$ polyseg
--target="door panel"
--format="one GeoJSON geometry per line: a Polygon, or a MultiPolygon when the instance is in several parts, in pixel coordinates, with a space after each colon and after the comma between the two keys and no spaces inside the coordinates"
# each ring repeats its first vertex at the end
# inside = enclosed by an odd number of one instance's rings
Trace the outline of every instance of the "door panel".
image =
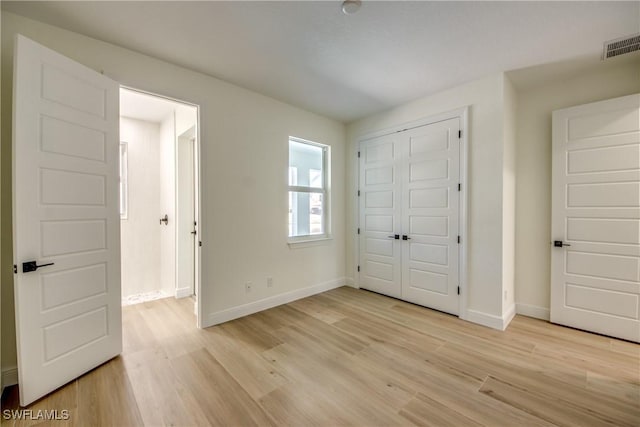
{"type": "Polygon", "coordinates": [[[403,268],[402,295],[405,300],[453,314],[459,314],[459,297],[457,291],[459,284],[459,250],[458,246],[459,208],[458,184],[459,180],[460,144],[459,140],[460,120],[455,118],[406,131],[408,149],[405,158],[405,167],[410,172],[403,175],[402,195],[403,203],[403,231],[410,239],[403,242],[403,268]]]}
{"type": "Polygon", "coordinates": [[[177,208],[178,236],[177,243],[178,265],[178,292],[184,296],[193,294],[195,279],[195,247],[196,233],[195,208],[194,140],[186,137],[179,137],[178,142],[177,194],[178,200],[177,208]]]}
{"type": "Polygon", "coordinates": [[[361,228],[360,251],[360,287],[454,314],[459,312],[459,298],[457,291],[459,284],[458,234],[459,212],[460,142],[459,138],[460,118],[455,118],[361,142],[360,177],[360,222],[361,228]],[[406,235],[408,240],[394,239],[395,235],[406,235]]]}
{"type": "Polygon", "coordinates": [[[400,189],[399,164],[401,154],[396,135],[389,135],[371,140],[361,146],[360,157],[360,237],[360,287],[399,298],[401,295],[400,241],[393,237],[400,229],[400,206],[398,198],[400,189]]]}
{"type": "Polygon", "coordinates": [[[120,242],[118,196],[118,85],[104,76],[18,35],[15,48],[14,100],[14,257],[17,267],[14,283],[15,295],[20,403],[26,405],[119,354],[122,346],[120,295],[120,242]],[[30,272],[23,272],[22,262],[54,263],[30,272]]]}
{"type": "Polygon", "coordinates": [[[556,111],[553,116],[553,175],[552,240],[562,240],[570,246],[552,247],[551,321],[558,323],[625,339],[640,342],[640,101],[640,94],[556,111]]]}

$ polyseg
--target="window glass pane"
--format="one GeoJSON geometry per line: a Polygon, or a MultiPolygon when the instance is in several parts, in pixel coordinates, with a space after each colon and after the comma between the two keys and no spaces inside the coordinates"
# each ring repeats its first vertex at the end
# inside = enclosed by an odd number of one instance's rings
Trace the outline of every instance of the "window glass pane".
{"type": "Polygon", "coordinates": [[[289,237],[312,235],[320,235],[324,233],[324,214],[323,193],[318,193],[295,192],[289,191],[289,237]]]}
{"type": "Polygon", "coordinates": [[[309,179],[310,185],[308,186],[315,188],[321,188],[323,187],[322,182],[322,171],[317,169],[309,169],[309,179]]]}
{"type": "Polygon", "coordinates": [[[289,140],[289,169],[295,168],[295,181],[292,178],[290,173],[289,185],[294,185],[301,186],[319,188],[323,188],[323,148],[313,145],[300,142],[293,140],[289,140]],[[311,170],[317,171],[312,175],[311,170]],[[292,181],[297,183],[293,184],[292,181]],[[312,182],[312,176],[314,181],[312,182]]]}

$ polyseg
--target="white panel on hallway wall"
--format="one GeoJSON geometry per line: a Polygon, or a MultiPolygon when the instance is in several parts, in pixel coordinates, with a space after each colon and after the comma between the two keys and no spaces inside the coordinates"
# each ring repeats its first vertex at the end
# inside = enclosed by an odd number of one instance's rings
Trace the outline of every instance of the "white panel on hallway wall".
{"type": "Polygon", "coordinates": [[[128,218],[121,221],[122,257],[122,295],[123,301],[133,295],[143,294],[159,290],[161,286],[160,265],[160,236],[161,228],[158,219],[161,215],[160,206],[160,129],[158,124],[127,118],[121,118],[121,140],[128,143],[128,218]]]}
{"type": "Polygon", "coordinates": [[[176,212],[175,208],[176,200],[175,196],[176,180],[176,152],[175,148],[176,130],[176,118],[173,113],[160,123],[160,177],[159,181],[160,195],[160,216],[168,215],[169,223],[160,227],[160,271],[161,291],[169,295],[173,295],[176,288],[176,212]]]}

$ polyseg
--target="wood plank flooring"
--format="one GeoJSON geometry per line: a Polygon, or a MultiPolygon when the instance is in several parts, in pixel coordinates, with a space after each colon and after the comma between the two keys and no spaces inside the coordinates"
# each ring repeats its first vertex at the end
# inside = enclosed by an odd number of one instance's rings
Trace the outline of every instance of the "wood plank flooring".
{"type": "MultiPolygon", "coordinates": [[[[32,405],[29,409],[70,410],[70,420],[50,424],[78,426],[175,425],[271,426],[276,425],[305,426],[408,426],[640,426],[640,345],[562,327],[518,315],[505,332],[496,331],[443,314],[369,292],[344,287],[204,330],[196,330],[192,300],[165,299],[123,308],[124,350],[121,356],[101,366],[32,405]]],[[[1,409],[18,408],[17,386],[5,390],[1,409]]],[[[34,425],[38,422],[2,421],[8,425],[34,425]]]]}

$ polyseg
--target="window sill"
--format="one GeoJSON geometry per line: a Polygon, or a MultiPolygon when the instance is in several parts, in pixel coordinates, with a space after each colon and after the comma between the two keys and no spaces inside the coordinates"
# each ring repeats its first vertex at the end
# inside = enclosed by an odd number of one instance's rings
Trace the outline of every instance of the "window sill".
{"type": "Polygon", "coordinates": [[[289,240],[288,244],[290,248],[302,248],[316,246],[326,245],[329,241],[333,240],[332,236],[321,236],[319,237],[304,237],[300,239],[293,240],[289,240]]]}

